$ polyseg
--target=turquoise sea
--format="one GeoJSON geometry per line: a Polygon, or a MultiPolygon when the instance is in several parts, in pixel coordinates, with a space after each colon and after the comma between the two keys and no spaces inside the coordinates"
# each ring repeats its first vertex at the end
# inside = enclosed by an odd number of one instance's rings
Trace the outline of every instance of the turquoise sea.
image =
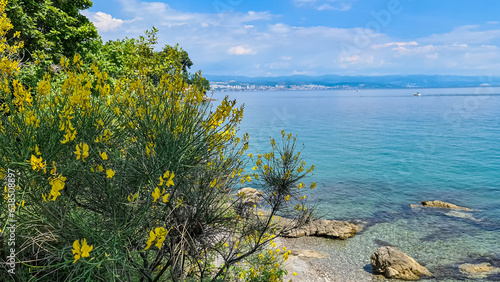
{"type": "MultiPolygon", "coordinates": [[[[485,262],[500,267],[500,88],[479,87],[471,88],[344,90],[243,92],[217,92],[212,95],[220,101],[226,95],[246,106],[240,132],[249,132],[252,152],[269,150],[269,136],[280,138],[280,130],[296,134],[300,143],[306,144],[303,153],[308,163],[316,165],[315,175],[309,180],[318,182],[318,187],[309,194],[309,199],[318,204],[318,214],[328,219],[350,220],[364,222],[366,227],[362,233],[349,240],[354,243],[331,243],[332,252],[356,252],[354,259],[361,267],[360,271],[368,272],[369,255],[380,245],[395,245],[429,268],[437,279],[468,280],[458,270],[458,264],[470,262],[485,262]],[[409,204],[416,204],[425,200],[440,200],[471,208],[473,212],[467,212],[436,209],[411,208],[409,204]],[[413,96],[417,90],[422,96],[413,96]]],[[[482,279],[500,281],[500,274],[493,274],[482,279]]]]}

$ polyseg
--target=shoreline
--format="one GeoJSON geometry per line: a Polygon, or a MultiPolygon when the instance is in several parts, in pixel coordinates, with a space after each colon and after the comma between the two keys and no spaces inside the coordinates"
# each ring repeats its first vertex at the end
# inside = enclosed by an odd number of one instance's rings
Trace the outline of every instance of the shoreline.
{"type": "Polygon", "coordinates": [[[483,222],[473,216],[476,211],[472,210],[437,208],[414,206],[411,210],[415,218],[405,218],[397,219],[391,222],[376,222],[363,227],[362,232],[358,233],[353,237],[344,240],[307,236],[296,238],[279,238],[279,244],[292,251],[305,250],[313,251],[302,255],[291,255],[285,266],[288,272],[283,281],[342,281],[386,281],[385,276],[373,274],[369,257],[381,246],[394,246],[406,253],[431,271],[434,275],[423,280],[430,281],[461,281],[465,280],[486,281],[500,281],[500,253],[496,250],[489,249],[492,243],[499,242],[500,236],[498,230],[485,231],[488,235],[481,235],[476,232],[469,233],[463,226],[473,227],[483,222]],[[467,273],[462,270],[468,265],[488,267],[489,271],[481,270],[477,273],[467,273]],[[443,225],[432,228],[415,228],[419,223],[423,225],[430,221],[436,225],[440,220],[443,225]],[[481,240],[487,242],[480,245],[481,240]],[[475,239],[474,234],[479,237],[475,239]]]}

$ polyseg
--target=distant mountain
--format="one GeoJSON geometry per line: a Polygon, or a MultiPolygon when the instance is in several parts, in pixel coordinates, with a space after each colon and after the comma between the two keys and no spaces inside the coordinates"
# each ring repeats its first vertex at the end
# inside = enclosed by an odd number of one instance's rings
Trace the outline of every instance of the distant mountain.
{"type": "Polygon", "coordinates": [[[334,75],[312,76],[299,75],[275,77],[254,77],[236,76],[214,75],[206,75],[205,77],[211,82],[227,82],[233,84],[240,84],[245,83],[259,85],[296,85],[313,84],[333,87],[337,86],[341,86],[361,88],[398,88],[421,87],[474,87],[483,85],[500,86],[500,76],[491,77],[481,76],[466,76],[444,75],[396,75],[374,76],[348,76],[334,75]]]}

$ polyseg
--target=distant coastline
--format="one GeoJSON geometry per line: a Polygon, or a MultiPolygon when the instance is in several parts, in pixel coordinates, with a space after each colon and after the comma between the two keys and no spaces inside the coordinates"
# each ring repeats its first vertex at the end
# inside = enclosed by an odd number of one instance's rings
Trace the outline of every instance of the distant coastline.
{"type": "Polygon", "coordinates": [[[430,88],[458,88],[481,87],[500,87],[500,77],[470,76],[434,75],[409,75],[405,76],[401,75],[377,76],[343,76],[335,75],[313,76],[300,76],[265,77],[224,76],[207,75],[206,77],[210,82],[211,91],[259,91],[314,90],[350,90],[373,89],[407,89],[430,88]]]}

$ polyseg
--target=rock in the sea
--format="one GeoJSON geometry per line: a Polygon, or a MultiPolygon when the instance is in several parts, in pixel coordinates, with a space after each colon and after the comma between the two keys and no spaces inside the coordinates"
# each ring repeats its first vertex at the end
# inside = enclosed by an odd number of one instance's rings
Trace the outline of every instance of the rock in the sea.
{"type": "Polygon", "coordinates": [[[434,207],[441,208],[454,209],[470,211],[472,210],[470,208],[458,206],[454,204],[449,203],[436,200],[437,201],[423,201],[421,204],[425,207],[434,207]]]}
{"type": "Polygon", "coordinates": [[[296,238],[306,236],[315,236],[331,238],[346,239],[354,236],[357,232],[361,231],[362,227],[351,223],[346,221],[326,220],[313,220],[308,223],[298,228],[293,229],[285,234],[286,237],[296,238]]]}
{"type": "Polygon", "coordinates": [[[371,257],[371,263],[374,274],[381,274],[387,278],[393,278],[407,280],[417,280],[423,275],[430,276],[432,275],[427,268],[423,267],[412,258],[395,247],[385,246],[377,249],[371,257]]]}
{"type": "Polygon", "coordinates": [[[459,271],[471,278],[476,278],[478,279],[487,277],[487,275],[496,274],[496,273],[500,273],[500,268],[493,267],[488,263],[474,264],[470,264],[466,263],[468,264],[463,264],[459,266],[459,271]]]}

